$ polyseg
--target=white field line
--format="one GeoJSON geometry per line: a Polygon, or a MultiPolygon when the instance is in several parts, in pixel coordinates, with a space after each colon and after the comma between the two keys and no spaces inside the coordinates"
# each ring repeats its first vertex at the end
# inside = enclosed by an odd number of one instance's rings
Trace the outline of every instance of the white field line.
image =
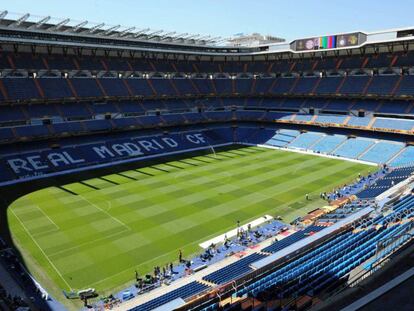
{"type": "Polygon", "coordinates": [[[97,209],[104,213],[115,221],[129,230],[132,230],[131,227],[130,227],[118,219],[114,217],[106,211],[83,196],[79,194],[78,196],[80,197],[91,205],[95,207],[97,209]]]}
{"type": "Polygon", "coordinates": [[[57,230],[60,230],[60,227],[45,213],[39,206],[35,205],[35,206],[49,221],[55,226],[57,230]]]}
{"type": "Polygon", "coordinates": [[[92,244],[93,244],[99,241],[119,235],[128,231],[131,231],[129,230],[125,229],[120,231],[94,240],[90,240],[88,241],[69,248],[66,248],[60,251],[50,254],[51,257],[61,254],[68,251],[74,250],[85,245],[92,244]]]}
{"type": "MultiPolygon", "coordinates": [[[[131,270],[135,267],[128,267],[130,268],[125,269],[114,274],[105,278],[90,284],[87,286],[84,287],[87,288],[88,288],[101,283],[107,280],[124,273],[129,270],[131,270]]],[[[172,251],[164,253],[163,254],[156,257],[152,257],[152,258],[146,261],[142,262],[139,263],[136,267],[138,267],[147,263],[148,262],[152,261],[170,254],[177,251],[178,250],[172,250],[172,251]]],[[[197,241],[193,241],[182,246],[180,247],[183,248],[184,248],[195,243],[202,241],[205,238],[202,238],[197,241]]],[[[190,254],[193,255],[195,254],[190,254]]]]}
{"type": "Polygon", "coordinates": [[[62,275],[60,272],[44,251],[40,246],[36,240],[34,239],[32,235],[21,220],[20,219],[15,213],[13,210],[14,209],[10,209],[13,214],[20,223],[26,232],[30,237],[35,244],[39,249],[44,256],[48,261],[52,267],[56,272],[59,276],[64,282],[71,291],[72,289],[72,288],[62,275]]]}

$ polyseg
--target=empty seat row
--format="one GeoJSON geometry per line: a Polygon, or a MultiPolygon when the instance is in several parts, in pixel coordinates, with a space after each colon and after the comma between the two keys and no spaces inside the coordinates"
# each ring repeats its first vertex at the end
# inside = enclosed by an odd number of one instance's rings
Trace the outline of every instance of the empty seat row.
{"type": "MultiPolygon", "coordinates": [[[[108,96],[117,97],[140,96],[180,96],[206,94],[232,95],[230,94],[242,95],[267,94],[273,95],[292,94],[325,94],[329,93],[342,94],[361,94],[386,95],[405,95],[410,96],[414,95],[408,87],[413,80],[413,76],[349,76],[344,78],[339,87],[333,83],[339,79],[335,77],[327,77],[323,78],[309,77],[293,78],[295,77],[254,79],[244,78],[233,79],[221,78],[212,79],[196,78],[189,79],[179,78],[170,79],[158,78],[145,79],[137,78],[130,78],[126,79],[109,77],[103,78],[90,78],[86,77],[80,78],[20,78],[14,77],[4,78],[0,80],[4,87],[0,93],[0,100],[58,99],[63,98],[103,97],[108,96]],[[331,91],[327,90],[329,85],[332,85],[331,91]]],[[[280,106],[288,107],[301,107],[303,101],[288,101],[280,106]]],[[[410,108],[408,104],[399,104],[398,113],[403,113],[410,108]]],[[[368,107],[355,105],[353,109],[375,110],[376,107],[368,107]]],[[[342,107],[337,107],[332,103],[326,107],[335,110],[342,107]]],[[[344,111],[350,108],[343,106],[344,111]]],[[[312,100],[308,105],[312,106],[312,100]]]]}

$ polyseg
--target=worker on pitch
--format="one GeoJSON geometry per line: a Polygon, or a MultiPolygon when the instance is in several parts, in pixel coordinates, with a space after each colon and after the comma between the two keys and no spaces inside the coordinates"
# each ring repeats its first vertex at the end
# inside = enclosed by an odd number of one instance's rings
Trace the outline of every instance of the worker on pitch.
{"type": "Polygon", "coordinates": [[[182,263],[183,261],[183,254],[181,248],[179,251],[179,263],[182,263]]]}

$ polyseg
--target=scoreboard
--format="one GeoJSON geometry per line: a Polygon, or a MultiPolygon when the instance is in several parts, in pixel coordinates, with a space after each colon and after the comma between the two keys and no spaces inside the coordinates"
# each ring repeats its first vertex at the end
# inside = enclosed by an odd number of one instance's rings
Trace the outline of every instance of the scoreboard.
{"type": "Polygon", "coordinates": [[[366,41],[366,35],[362,33],[358,32],[359,33],[342,34],[338,35],[318,37],[296,40],[291,43],[291,48],[296,51],[301,51],[320,50],[337,48],[350,47],[356,46],[366,41]]]}

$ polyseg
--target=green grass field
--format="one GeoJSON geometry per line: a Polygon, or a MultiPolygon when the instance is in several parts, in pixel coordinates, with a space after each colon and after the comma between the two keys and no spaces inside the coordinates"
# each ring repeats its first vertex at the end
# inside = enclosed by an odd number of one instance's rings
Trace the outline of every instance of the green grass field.
{"type": "Polygon", "coordinates": [[[135,268],[141,273],[152,271],[154,265],[163,265],[177,259],[178,249],[182,249],[185,256],[200,251],[198,244],[235,227],[237,219],[244,223],[267,214],[281,215],[286,223],[325,203],[318,198],[321,191],[329,191],[335,186],[351,181],[360,173],[365,173],[373,167],[349,162],[290,152],[251,147],[224,151],[170,162],[66,185],[61,188],[51,187],[34,192],[15,201],[8,210],[8,218],[13,238],[26,261],[27,265],[40,282],[60,299],[60,290],[79,289],[93,287],[103,294],[132,282],[135,268]],[[312,195],[311,202],[304,199],[306,192],[312,195]]]}

